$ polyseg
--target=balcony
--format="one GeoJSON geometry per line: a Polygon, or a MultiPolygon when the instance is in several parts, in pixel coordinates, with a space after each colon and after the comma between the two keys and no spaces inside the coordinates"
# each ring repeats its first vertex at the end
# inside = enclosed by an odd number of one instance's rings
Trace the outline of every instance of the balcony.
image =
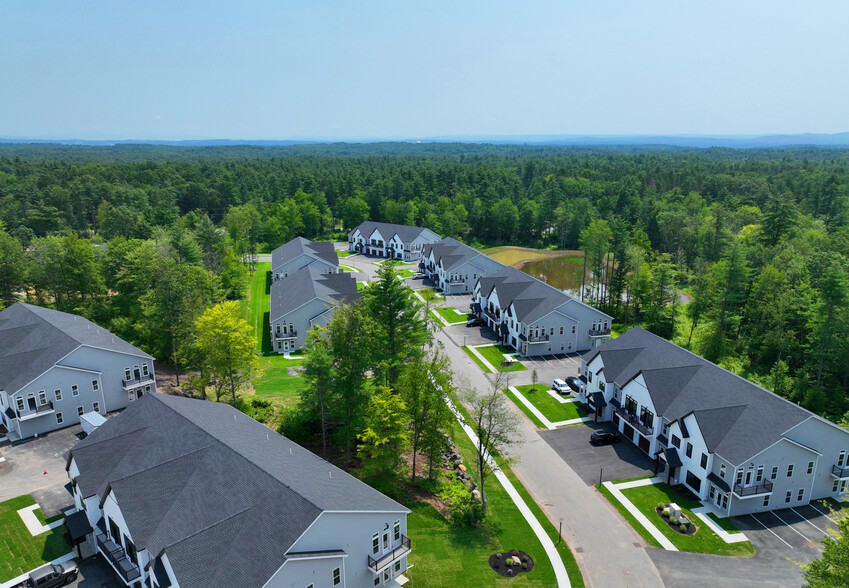
{"type": "Polygon", "coordinates": [[[601,337],[610,336],[611,331],[610,327],[605,329],[589,329],[589,337],[601,337]]]}
{"type": "Polygon", "coordinates": [[[487,318],[496,323],[500,323],[501,319],[497,317],[496,313],[493,312],[488,309],[483,309],[483,314],[485,318],[487,318]]]}
{"type": "Polygon", "coordinates": [[[767,494],[771,493],[773,489],[773,483],[768,480],[763,480],[762,482],[752,486],[744,486],[738,483],[733,485],[733,493],[740,497],[749,497],[767,494]]]}
{"type": "Polygon", "coordinates": [[[621,407],[615,407],[614,412],[618,414],[622,419],[645,436],[649,436],[653,435],[653,427],[647,426],[642,423],[637,416],[631,414],[621,407]]]}
{"type": "Polygon", "coordinates": [[[842,467],[835,464],[832,468],[832,476],[839,479],[849,478],[849,464],[842,467]]]}
{"type": "Polygon", "coordinates": [[[275,334],[275,340],[288,340],[297,338],[297,330],[289,330],[288,333],[279,333],[275,334]]]}
{"type": "Polygon", "coordinates": [[[44,404],[38,405],[34,411],[24,414],[18,411],[18,418],[21,422],[27,420],[41,416],[54,412],[54,406],[52,401],[49,401],[44,404]]]}
{"type": "Polygon", "coordinates": [[[138,566],[126,557],[124,549],[106,536],[105,534],[99,533],[96,539],[98,550],[107,560],[121,577],[124,582],[128,585],[141,577],[140,571],[138,566]]]}
{"type": "Polygon", "coordinates": [[[134,388],[140,385],[153,381],[153,374],[151,373],[146,375],[140,375],[134,378],[130,379],[122,379],[122,385],[124,389],[134,388]]]}
{"type": "Polygon", "coordinates": [[[371,556],[368,556],[368,566],[371,568],[373,572],[377,573],[387,566],[392,564],[397,560],[411,551],[411,543],[408,537],[402,534],[401,535],[401,541],[400,545],[392,550],[391,552],[384,554],[377,559],[371,556]]]}
{"type": "Polygon", "coordinates": [[[550,339],[550,335],[546,334],[541,334],[537,335],[529,335],[527,338],[529,343],[548,342],[550,339]]]}

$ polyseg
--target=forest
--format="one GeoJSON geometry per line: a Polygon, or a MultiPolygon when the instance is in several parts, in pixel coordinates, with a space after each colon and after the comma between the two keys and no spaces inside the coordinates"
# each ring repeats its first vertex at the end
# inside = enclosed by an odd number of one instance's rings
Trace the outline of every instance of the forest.
{"type": "Polygon", "coordinates": [[[849,407],[849,150],[817,148],[768,149],[576,148],[443,144],[323,145],[282,147],[220,147],[0,145],[0,298],[5,305],[24,298],[83,314],[176,366],[192,366],[192,326],[204,309],[222,300],[242,298],[248,269],[241,261],[250,254],[268,251],[294,237],[344,239],[344,231],[367,219],[424,226],[480,247],[506,244],[551,249],[581,249],[587,264],[584,299],[614,316],[620,329],[638,323],[822,415],[840,421],[849,407]]]}

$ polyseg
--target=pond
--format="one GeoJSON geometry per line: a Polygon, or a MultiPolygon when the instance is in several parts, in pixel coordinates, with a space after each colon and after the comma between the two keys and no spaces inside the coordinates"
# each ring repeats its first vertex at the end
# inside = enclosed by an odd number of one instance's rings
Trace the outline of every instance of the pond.
{"type": "Polygon", "coordinates": [[[558,256],[524,262],[518,268],[524,272],[547,283],[552,286],[573,296],[579,296],[583,270],[583,258],[579,256],[567,255],[558,256]]]}

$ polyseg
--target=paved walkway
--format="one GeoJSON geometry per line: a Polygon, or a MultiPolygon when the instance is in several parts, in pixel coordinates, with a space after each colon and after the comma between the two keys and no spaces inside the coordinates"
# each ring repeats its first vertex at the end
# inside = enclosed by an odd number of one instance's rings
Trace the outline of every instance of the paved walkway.
{"type": "MultiPolygon", "coordinates": [[[[508,478],[488,454],[486,460],[494,475],[504,488],[525,519],[529,524],[542,545],[553,567],[559,588],[571,588],[571,583],[561,557],[554,544],[542,526],[508,478]]],[[[457,418],[462,428],[476,447],[480,446],[479,439],[473,429],[466,424],[462,416],[450,400],[446,398],[450,408],[457,418]]]]}
{"type": "Polygon", "coordinates": [[[510,386],[509,389],[540,421],[548,430],[553,430],[563,426],[567,426],[584,422],[591,422],[594,417],[583,417],[556,422],[552,422],[532,403],[515,387],[510,386]]]}
{"type": "Polygon", "coordinates": [[[602,484],[650,534],[663,548],[669,551],[679,551],[672,542],[653,524],[648,519],[633,503],[622,494],[621,490],[642,486],[649,485],[659,482],[660,480],[652,478],[617,484],[608,481],[602,484]]]}
{"type": "Polygon", "coordinates": [[[566,398],[562,396],[556,392],[552,389],[548,389],[547,393],[551,396],[557,401],[562,404],[573,403],[581,401],[575,397],[566,398]]]}
{"type": "MultiPolygon", "coordinates": [[[[509,451],[518,461],[511,469],[554,525],[563,522],[563,537],[573,552],[582,570],[586,586],[596,588],[657,588],[664,584],[640,538],[596,490],[581,479],[540,436],[534,425],[526,419],[517,406],[510,407],[521,420],[516,442],[509,451]]],[[[440,330],[436,335],[437,340],[441,341],[459,381],[481,390],[489,388],[489,380],[460,347],[458,343],[450,339],[445,331],[440,330]]]]}
{"type": "Polygon", "coordinates": [[[33,512],[41,507],[37,504],[35,504],[21,509],[20,508],[17,512],[30,533],[35,536],[45,533],[64,524],[64,519],[60,519],[51,523],[48,525],[43,525],[33,512]]]}

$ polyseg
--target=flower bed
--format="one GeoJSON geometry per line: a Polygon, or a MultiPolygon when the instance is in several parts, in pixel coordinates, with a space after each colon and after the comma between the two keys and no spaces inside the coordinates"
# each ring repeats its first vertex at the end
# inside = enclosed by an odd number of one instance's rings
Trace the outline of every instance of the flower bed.
{"type": "Polygon", "coordinates": [[[518,550],[514,550],[507,552],[494,554],[489,557],[489,564],[491,569],[503,577],[514,577],[522,573],[528,573],[533,569],[534,565],[533,559],[525,552],[518,550]]]}

